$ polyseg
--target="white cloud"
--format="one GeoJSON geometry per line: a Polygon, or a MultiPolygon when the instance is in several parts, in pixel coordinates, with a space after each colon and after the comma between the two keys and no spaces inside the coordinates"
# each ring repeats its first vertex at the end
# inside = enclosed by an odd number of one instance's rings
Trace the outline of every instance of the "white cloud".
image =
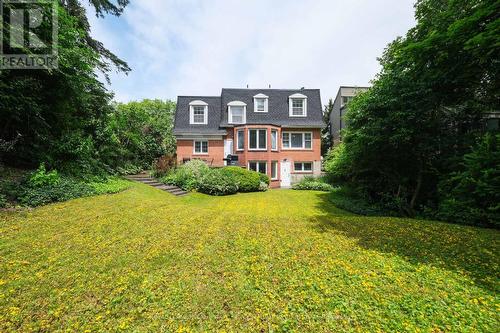
{"type": "Polygon", "coordinates": [[[129,76],[114,75],[112,88],[120,100],[147,98],[174,98],[178,95],[200,94],[205,95],[219,94],[222,87],[245,87],[247,83],[253,88],[265,88],[270,84],[275,88],[321,88],[324,102],[335,95],[339,85],[367,85],[379,69],[376,57],[380,56],[386,44],[399,35],[403,35],[414,23],[412,0],[355,0],[345,1],[319,0],[303,1],[265,0],[245,1],[215,0],[211,1],[181,0],[139,0],[131,3],[120,19],[121,24],[92,20],[93,33],[115,52],[126,59],[134,70],[129,76]]]}

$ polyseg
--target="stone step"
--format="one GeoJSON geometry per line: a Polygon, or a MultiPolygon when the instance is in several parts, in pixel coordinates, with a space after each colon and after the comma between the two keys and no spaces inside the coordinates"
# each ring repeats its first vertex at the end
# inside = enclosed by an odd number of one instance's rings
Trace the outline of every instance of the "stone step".
{"type": "Polygon", "coordinates": [[[166,190],[168,191],[168,192],[175,195],[177,194],[186,193],[185,191],[179,188],[177,189],[166,190]]]}
{"type": "Polygon", "coordinates": [[[165,184],[160,182],[154,178],[151,177],[147,174],[139,174],[135,175],[131,175],[125,176],[125,178],[134,181],[140,182],[146,185],[148,185],[158,189],[166,191],[173,195],[178,196],[183,196],[188,194],[188,192],[183,190],[177,186],[165,184]]]}

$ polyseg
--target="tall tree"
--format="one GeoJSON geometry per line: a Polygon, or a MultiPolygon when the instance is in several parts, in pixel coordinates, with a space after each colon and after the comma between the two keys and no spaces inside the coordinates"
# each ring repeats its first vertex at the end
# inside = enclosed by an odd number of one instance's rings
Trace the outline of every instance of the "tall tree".
{"type": "Polygon", "coordinates": [[[333,101],[330,97],[328,104],[324,106],[323,116],[323,120],[326,126],[322,129],[321,134],[321,140],[322,138],[321,147],[321,152],[322,156],[325,156],[327,152],[328,152],[332,145],[331,128],[330,118],[333,110],[333,101]]]}

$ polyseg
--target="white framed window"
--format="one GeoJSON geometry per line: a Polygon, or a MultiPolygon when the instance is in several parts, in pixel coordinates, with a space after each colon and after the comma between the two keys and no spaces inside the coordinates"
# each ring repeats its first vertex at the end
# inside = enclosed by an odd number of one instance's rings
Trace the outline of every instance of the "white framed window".
{"type": "Polygon", "coordinates": [[[208,105],[206,102],[200,101],[193,101],[189,103],[190,113],[190,124],[197,124],[204,125],[208,124],[208,105]]]}
{"type": "Polygon", "coordinates": [[[246,104],[240,101],[235,101],[228,103],[228,123],[233,124],[242,124],[246,123],[246,104]]]}
{"type": "Polygon", "coordinates": [[[266,161],[249,161],[248,164],[248,169],[251,170],[265,174],[267,174],[267,165],[266,161]]]}
{"type": "Polygon", "coordinates": [[[259,94],[254,96],[254,112],[268,112],[268,96],[267,96],[263,94],[259,94]]]}
{"type": "Polygon", "coordinates": [[[297,93],[290,96],[289,97],[289,116],[292,117],[306,117],[307,115],[307,96],[300,94],[297,93]]]}
{"type": "Polygon", "coordinates": [[[312,149],[312,132],[282,132],[282,145],[283,149],[294,149],[301,150],[299,149],[307,150],[312,149]]]}
{"type": "Polygon", "coordinates": [[[294,162],[294,170],[295,172],[312,173],[312,162],[294,162]]]}
{"type": "Polygon", "coordinates": [[[271,149],[274,150],[278,150],[278,131],[276,130],[271,130],[271,149]]]}
{"type": "Polygon", "coordinates": [[[272,161],[271,164],[271,180],[277,180],[278,178],[278,162],[276,161],[272,161]]]}
{"type": "Polygon", "coordinates": [[[249,129],[248,132],[248,149],[251,150],[267,150],[267,130],[265,129],[249,129]]]}
{"type": "Polygon", "coordinates": [[[208,141],[206,140],[194,140],[193,143],[193,154],[208,154],[208,141]]]}
{"type": "Polygon", "coordinates": [[[244,131],[242,128],[241,130],[237,130],[237,150],[244,150],[244,131]]]}

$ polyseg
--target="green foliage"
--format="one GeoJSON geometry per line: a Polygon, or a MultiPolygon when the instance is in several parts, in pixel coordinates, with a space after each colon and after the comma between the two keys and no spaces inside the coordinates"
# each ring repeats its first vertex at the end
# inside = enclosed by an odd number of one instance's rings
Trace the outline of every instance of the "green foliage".
{"type": "Polygon", "coordinates": [[[337,207],[339,208],[356,214],[368,216],[395,215],[394,214],[390,214],[378,205],[369,202],[367,198],[360,196],[359,192],[353,190],[346,187],[339,187],[333,189],[328,196],[328,200],[337,207]]]}
{"type": "Polygon", "coordinates": [[[206,163],[200,160],[191,160],[186,163],[182,165],[163,178],[162,181],[168,184],[174,185],[188,191],[199,188],[199,181],[203,175],[209,172],[209,168],[206,163]]]}
{"type": "Polygon", "coordinates": [[[437,216],[441,219],[458,223],[491,225],[500,226],[500,134],[493,135],[488,132],[474,148],[471,153],[467,154],[463,157],[462,170],[458,172],[454,172],[440,184],[440,197],[442,198],[438,208],[438,212],[437,216]]]}
{"type": "Polygon", "coordinates": [[[56,169],[49,172],[46,171],[45,165],[43,162],[36,171],[32,173],[28,181],[29,185],[32,187],[36,187],[51,186],[56,185],[60,181],[60,177],[56,169]]]}
{"type": "Polygon", "coordinates": [[[441,200],[437,185],[445,180],[449,175],[460,170],[460,162],[484,128],[484,114],[497,110],[500,97],[498,64],[500,36],[498,21],[498,2],[490,0],[478,1],[459,0],[455,1],[421,0],[416,2],[416,14],[417,24],[402,38],[398,38],[388,46],[380,60],[382,68],[369,91],[355,97],[347,107],[346,120],[349,125],[343,133],[343,146],[335,149],[327,158],[326,167],[332,181],[341,184],[347,183],[373,202],[404,215],[415,215],[423,206],[436,207],[441,200]]]}
{"type": "Polygon", "coordinates": [[[0,208],[5,208],[7,205],[8,204],[6,195],[5,195],[1,193],[0,194],[0,208]]]}
{"type": "Polygon", "coordinates": [[[320,178],[308,177],[304,177],[301,181],[292,185],[292,189],[297,190],[312,190],[323,191],[328,192],[333,190],[333,186],[325,182],[321,179],[320,178]]]}
{"type": "Polygon", "coordinates": [[[68,200],[80,197],[89,196],[93,194],[92,188],[87,184],[83,183],[72,178],[67,178],[65,177],[60,179],[57,183],[51,184],[46,184],[42,186],[33,186],[28,183],[20,188],[17,200],[23,205],[28,206],[37,206],[44,205],[49,203],[68,200]]]}
{"type": "Polygon", "coordinates": [[[109,177],[103,181],[97,182],[99,181],[89,183],[89,185],[92,189],[93,195],[107,194],[111,194],[120,192],[130,187],[131,186],[131,182],[127,180],[117,177],[109,177]]]}
{"type": "Polygon", "coordinates": [[[230,166],[223,168],[224,172],[232,174],[238,187],[238,192],[252,192],[259,191],[261,181],[261,177],[259,173],[254,171],[245,169],[237,166],[230,166]]]}
{"type": "Polygon", "coordinates": [[[267,174],[259,173],[258,173],[260,180],[260,182],[262,182],[268,185],[270,184],[270,179],[268,175],[267,174]]]}
{"type": "Polygon", "coordinates": [[[332,143],[332,138],[330,133],[331,129],[330,117],[333,110],[333,108],[334,104],[333,99],[330,98],[327,105],[324,106],[323,117],[323,121],[325,124],[321,131],[321,156],[325,156],[328,151],[330,150],[332,143]]]}
{"type": "Polygon", "coordinates": [[[231,172],[228,172],[222,168],[214,168],[210,169],[200,177],[198,186],[198,190],[203,193],[216,196],[234,194],[238,191],[238,186],[235,178],[231,172]]]}

